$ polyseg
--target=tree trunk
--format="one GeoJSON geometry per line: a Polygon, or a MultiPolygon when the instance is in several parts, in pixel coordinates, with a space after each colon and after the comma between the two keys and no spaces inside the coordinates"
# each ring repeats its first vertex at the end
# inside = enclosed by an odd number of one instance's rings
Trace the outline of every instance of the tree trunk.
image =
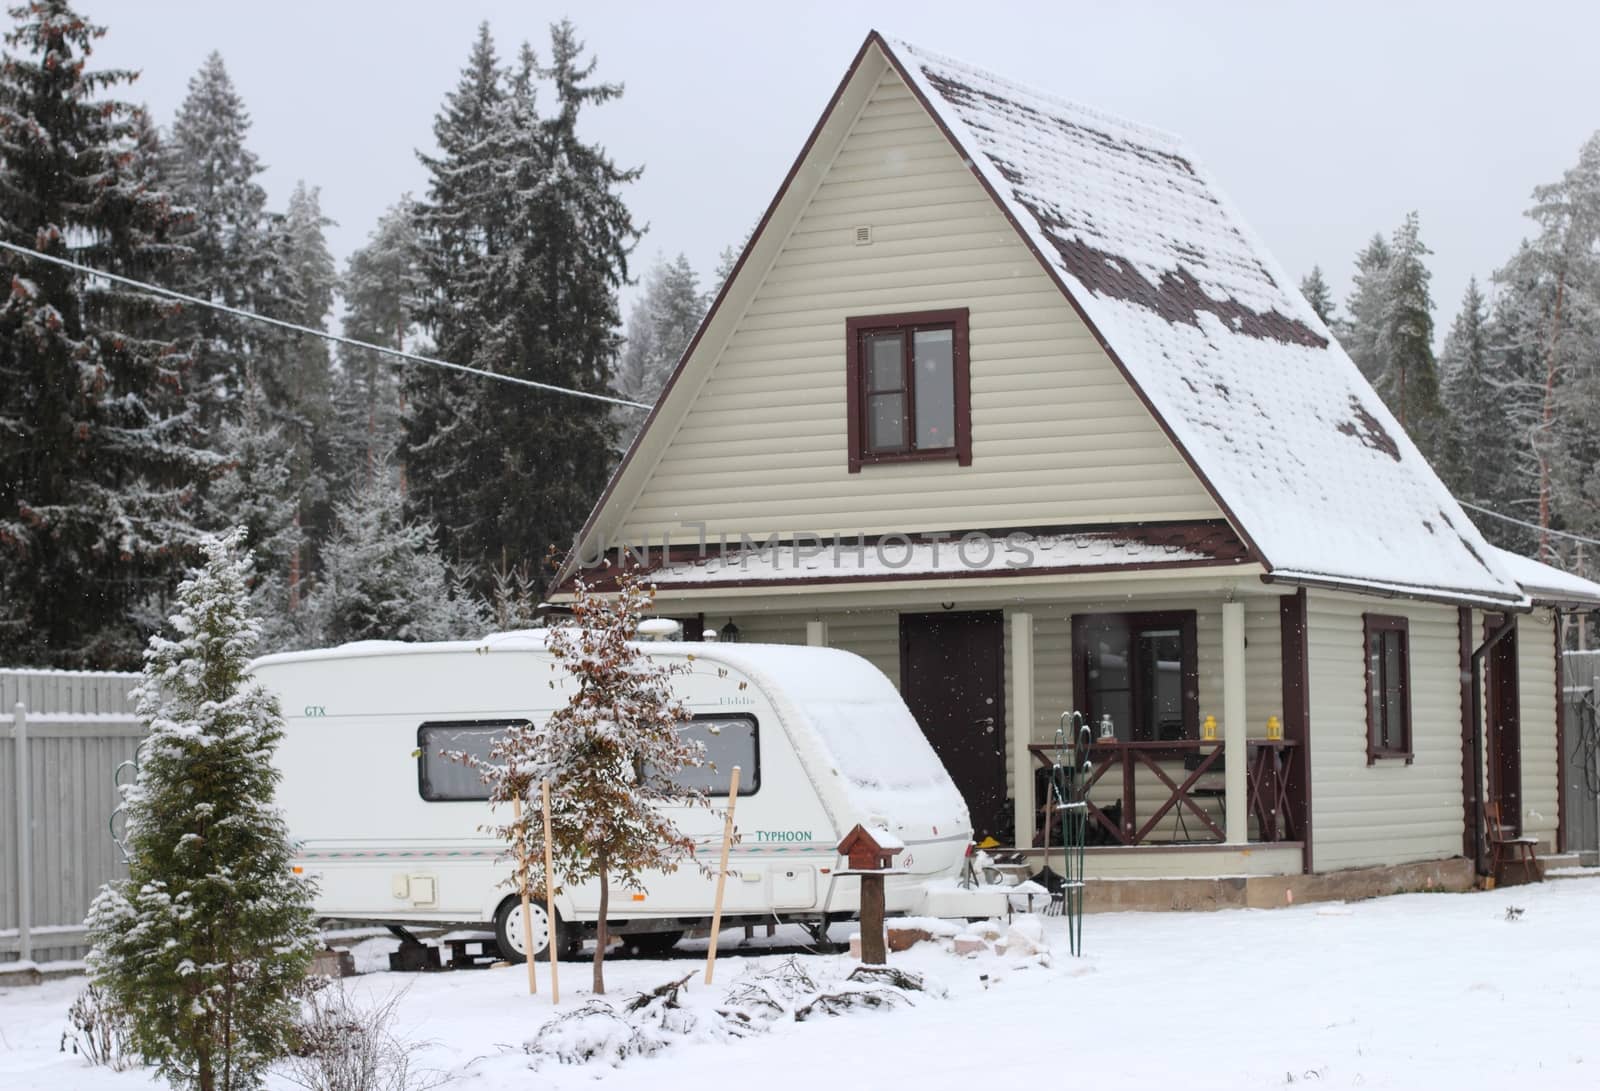
{"type": "Polygon", "coordinates": [[[1539,524],[1541,529],[1537,559],[1547,564],[1550,560],[1551,476],[1549,445],[1554,415],[1554,394],[1557,377],[1557,342],[1560,328],[1565,276],[1563,272],[1558,278],[1547,358],[1538,451],[1539,477],[1539,524]]]}
{"type": "Polygon", "coordinates": [[[608,942],[607,917],[609,902],[608,858],[602,853],[598,857],[600,889],[599,910],[599,918],[597,922],[597,943],[593,966],[593,990],[596,995],[605,995],[603,973],[604,956],[608,942]]]}

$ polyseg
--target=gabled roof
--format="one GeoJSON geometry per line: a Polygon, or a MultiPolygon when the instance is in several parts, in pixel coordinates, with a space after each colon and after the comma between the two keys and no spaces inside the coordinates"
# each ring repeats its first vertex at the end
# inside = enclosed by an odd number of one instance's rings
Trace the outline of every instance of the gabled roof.
{"type": "Polygon", "coordinates": [[[884,40],[884,49],[998,201],[1275,576],[1518,600],[1517,586],[1491,556],[1487,544],[1370,386],[1231,206],[1207,171],[1177,138],[1039,93],[901,42],[884,40]]]}
{"type": "Polygon", "coordinates": [[[795,187],[814,186],[821,175],[809,159],[819,140],[842,139],[857,75],[867,67],[889,65],[907,83],[1199,477],[1270,578],[1523,605],[1528,600],[1364,378],[1186,147],[1172,136],[1054,98],[874,32],[870,34],[582,533],[586,545],[617,485],[658,453],[694,395],[694,383],[677,383],[708,333],[735,322],[722,306],[735,296],[746,266],[770,260],[782,237],[767,230],[795,187]]]}

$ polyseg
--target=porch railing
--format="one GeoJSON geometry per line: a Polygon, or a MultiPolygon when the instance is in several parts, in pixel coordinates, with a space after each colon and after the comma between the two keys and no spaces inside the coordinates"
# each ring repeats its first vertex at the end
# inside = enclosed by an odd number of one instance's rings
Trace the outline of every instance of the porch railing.
{"type": "MultiPolygon", "coordinates": [[[[1090,768],[1081,791],[1087,800],[1096,785],[1115,768],[1121,772],[1120,819],[1114,819],[1091,798],[1088,807],[1090,823],[1105,831],[1119,845],[1130,846],[1152,843],[1151,835],[1175,808],[1189,812],[1218,843],[1227,840],[1226,833],[1194,797],[1196,791],[1210,798],[1221,795],[1218,789],[1198,787],[1207,778],[1220,776],[1226,747],[1222,740],[1125,741],[1097,739],[1089,745],[1087,758],[1090,768]],[[1142,767],[1169,791],[1165,799],[1141,823],[1137,795],[1137,771],[1142,767]],[[1187,775],[1179,782],[1165,766],[1179,763],[1187,775]]],[[[1249,813],[1255,816],[1259,842],[1294,841],[1299,833],[1290,803],[1289,780],[1296,742],[1292,740],[1252,739],[1246,741],[1246,791],[1249,813]]],[[[1057,748],[1047,743],[1028,747],[1037,762],[1048,768],[1056,762],[1057,748]]],[[[1041,818],[1048,823],[1052,817],[1041,810],[1041,818]]]]}

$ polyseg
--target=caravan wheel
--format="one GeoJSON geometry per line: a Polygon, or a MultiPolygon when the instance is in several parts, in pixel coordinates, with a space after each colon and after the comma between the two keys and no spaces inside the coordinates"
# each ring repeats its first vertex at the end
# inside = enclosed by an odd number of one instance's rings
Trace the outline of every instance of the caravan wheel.
{"type": "MultiPolygon", "coordinates": [[[[523,916],[520,898],[512,896],[502,901],[495,915],[495,930],[497,943],[503,959],[513,963],[526,962],[527,954],[524,944],[523,916]]],[[[548,960],[552,932],[551,923],[544,904],[538,901],[531,901],[530,906],[532,940],[537,960],[548,960]]],[[[558,918],[555,930],[563,928],[558,918]]]]}

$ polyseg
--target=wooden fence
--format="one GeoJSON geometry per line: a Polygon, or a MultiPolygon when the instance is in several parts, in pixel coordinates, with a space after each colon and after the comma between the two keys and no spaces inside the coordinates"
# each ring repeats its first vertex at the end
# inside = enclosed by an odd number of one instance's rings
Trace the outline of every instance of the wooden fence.
{"type": "Polygon", "coordinates": [[[120,673],[0,670],[0,968],[20,962],[46,963],[81,959],[86,952],[82,924],[92,899],[106,880],[127,874],[109,827],[120,799],[115,787],[116,769],[132,758],[143,733],[127,695],[140,676],[120,673]]]}

